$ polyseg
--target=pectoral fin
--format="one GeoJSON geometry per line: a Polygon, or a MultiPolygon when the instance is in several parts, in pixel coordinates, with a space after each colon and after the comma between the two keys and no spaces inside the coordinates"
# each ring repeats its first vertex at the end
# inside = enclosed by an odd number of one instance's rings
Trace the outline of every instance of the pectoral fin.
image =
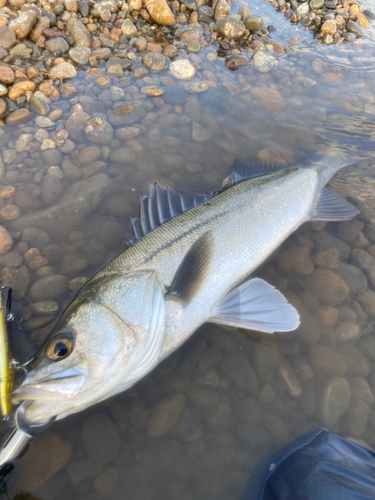
{"type": "Polygon", "coordinates": [[[334,221],[349,220],[357,215],[359,212],[356,208],[344,200],[330,187],[326,186],[321,193],[316,206],[311,216],[310,220],[315,221],[334,221]]]}
{"type": "Polygon", "coordinates": [[[210,269],[213,251],[213,245],[211,233],[209,232],[201,236],[192,246],[188,251],[181,263],[173,279],[165,298],[174,298],[180,300],[185,306],[197,295],[203,286],[210,269]]]}
{"type": "Polygon", "coordinates": [[[292,305],[288,303],[285,297],[277,290],[263,280],[258,278],[250,280],[228,293],[221,303],[215,307],[208,321],[229,326],[239,327],[268,333],[279,332],[285,332],[295,330],[299,325],[299,315],[292,305]]]}

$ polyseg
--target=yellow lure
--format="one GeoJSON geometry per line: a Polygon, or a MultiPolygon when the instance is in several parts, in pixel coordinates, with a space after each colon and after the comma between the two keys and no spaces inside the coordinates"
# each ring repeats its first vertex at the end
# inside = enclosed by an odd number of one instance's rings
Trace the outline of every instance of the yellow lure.
{"type": "Polygon", "coordinates": [[[9,311],[11,295],[11,289],[8,287],[2,287],[0,290],[0,407],[3,418],[6,419],[9,415],[11,411],[11,397],[14,379],[14,369],[12,366],[13,356],[11,343],[8,334],[7,316],[9,311]]]}

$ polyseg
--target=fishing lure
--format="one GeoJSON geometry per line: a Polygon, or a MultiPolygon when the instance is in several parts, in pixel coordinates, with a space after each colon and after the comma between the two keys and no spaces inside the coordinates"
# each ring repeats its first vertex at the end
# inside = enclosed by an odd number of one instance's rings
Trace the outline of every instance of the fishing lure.
{"type": "Polygon", "coordinates": [[[14,370],[15,364],[13,358],[13,349],[9,326],[14,317],[10,311],[12,291],[10,287],[3,286],[0,290],[0,365],[0,409],[4,420],[8,419],[11,412],[11,396],[13,388],[14,376],[14,370]]]}

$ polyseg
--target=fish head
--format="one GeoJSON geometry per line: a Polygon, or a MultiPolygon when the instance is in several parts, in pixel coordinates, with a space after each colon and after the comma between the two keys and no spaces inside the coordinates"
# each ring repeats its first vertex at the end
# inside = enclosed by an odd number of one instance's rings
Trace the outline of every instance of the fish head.
{"type": "Polygon", "coordinates": [[[13,402],[18,403],[27,401],[26,420],[31,424],[43,424],[52,418],[61,419],[72,413],[80,411],[129,387],[146,374],[157,363],[164,339],[164,294],[154,272],[144,272],[125,275],[113,275],[92,280],[87,283],[64,312],[50,334],[29,363],[26,376],[21,384],[13,393],[13,402]]]}

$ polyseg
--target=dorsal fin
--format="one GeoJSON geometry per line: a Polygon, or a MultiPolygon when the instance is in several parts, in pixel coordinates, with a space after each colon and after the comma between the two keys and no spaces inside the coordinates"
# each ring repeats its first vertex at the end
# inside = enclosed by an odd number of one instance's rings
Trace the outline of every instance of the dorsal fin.
{"type": "Polygon", "coordinates": [[[201,204],[212,197],[216,193],[211,193],[201,194],[197,193],[189,194],[184,194],[180,192],[176,192],[169,188],[163,188],[157,183],[154,185],[149,182],[148,192],[148,196],[140,194],[140,213],[139,218],[130,217],[132,227],[133,231],[133,235],[125,236],[129,243],[132,244],[156,227],[188,210],[201,204]]]}
{"type": "Polygon", "coordinates": [[[284,166],[280,167],[260,165],[252,160],[248,160],[240,159],[236,158],[233,163],[232,171],[229,179],[228,186],[235,184],[243,180],[262,175],[274,173],[278,172],[285,169],[292,168],[289,166],[284,166]]]}

